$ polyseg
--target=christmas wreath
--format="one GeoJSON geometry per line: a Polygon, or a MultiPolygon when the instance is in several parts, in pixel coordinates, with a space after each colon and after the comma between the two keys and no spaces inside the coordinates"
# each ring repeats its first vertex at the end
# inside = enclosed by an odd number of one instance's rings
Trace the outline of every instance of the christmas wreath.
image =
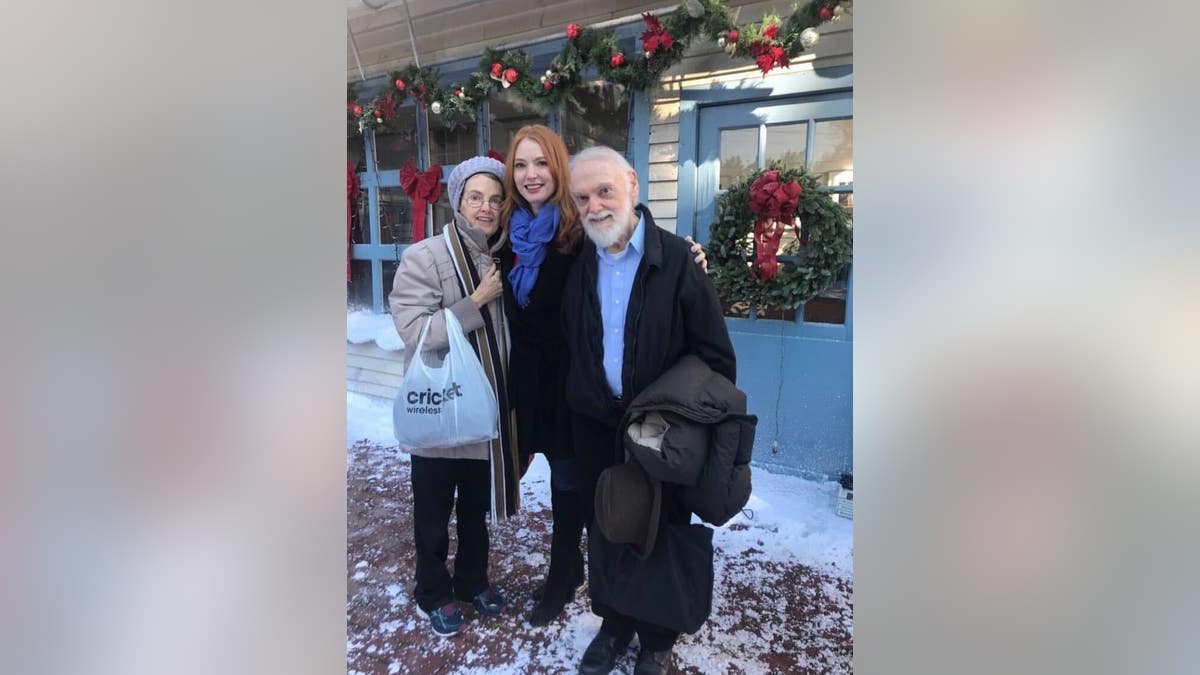
{"type": "Polygon", "coordinates": [[[710,226],[711,243],[706,247],[710,262],[710,270],[721,301],[728,303],[745,302],[757,307],[795,308],[831,285],[842,270],[850,263],[852,254],[852,222],[849,214],[802,169],[790,169],[774,164],[767,169],[756,171],[729,188],[718,200],[716,220],[710,226]],[[784,235],[790,227],[796,236],[783,246],[784,235]]]}

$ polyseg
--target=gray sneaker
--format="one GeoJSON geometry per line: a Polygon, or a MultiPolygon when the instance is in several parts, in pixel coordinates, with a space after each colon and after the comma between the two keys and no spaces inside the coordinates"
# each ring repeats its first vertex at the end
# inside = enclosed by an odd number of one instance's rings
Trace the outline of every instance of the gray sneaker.
{"type": "Polygon", "coordinates": [[[447,637],[455,635],[463,631],[466,626],[463,614],[456,604],[452,602],[428,613],[434,633],[442,637],[447,637]]]}

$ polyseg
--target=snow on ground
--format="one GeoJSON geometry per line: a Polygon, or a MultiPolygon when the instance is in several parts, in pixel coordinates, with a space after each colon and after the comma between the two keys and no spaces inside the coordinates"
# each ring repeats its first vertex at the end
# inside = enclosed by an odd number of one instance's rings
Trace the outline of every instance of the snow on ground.
{"type": "Polygon", "coordinates": [[[404,350],[404,344],[396,330],[390,314],[377,314],[369,310],[347,312],[347,338],[349,342],[356,344],[375,342],[380,348],[390,351],[404,350]]]}
{"type": "Polygon", "coordinates": [[[393,430],[392,403],[381,399],[347,391],[347,435],[348,447],[359,441],[366,441],[372,444],[387,447],[396,447],[396,443],[393,430]]]}
{"type": "MultiPolygon", "coordinates": [[[[515,519],[491,527],[491,582],[509,597],[510,609],[500,617],[477,617],[467,605],[468,631],[452,639],[436,639],[410,597],[412,581],[411,498],[408,455],[398,452],[391,432],[391,403],[353,393],[347,393],[348,439],[348,667],[351,672],[384,674],[438,672],[473,673],[536,673],[573,672],[601,621],[591,613],[585,584],[560,619],[542,628],[532,628],[523,618],[533,608],[529,595],[540,583],[549,559],[549,464],[539,455],[522,481],[523,510],[515,519]]],[[[852,522],[835,515],[836,482],[821,483],[754,470],[752,495],[743,513],[715,531],[714,595],[711,618],[695,635],[682,635],[675,649],[675,667],[684,673],[743,672],[851,673],[852,641],[852,522]]],[[[632,672],[637,640],[613,672],[632,672]]]]}

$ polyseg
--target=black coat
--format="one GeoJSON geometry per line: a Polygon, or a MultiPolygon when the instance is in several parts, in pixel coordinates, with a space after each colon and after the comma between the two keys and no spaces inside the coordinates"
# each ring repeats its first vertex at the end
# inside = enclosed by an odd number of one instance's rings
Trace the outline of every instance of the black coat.
{"type": "MultiPolygon", "coordinates": [[[[598,263],[595,245],[588,239],[566,277],[562,308],[563,329],[568,347],[566,394],[585,516],[590,520],[595,484],[601,470],[622,460],[616,431],[628,403],[687,354],[693,354],[731,382],[736,382],[736,360],[715,288],[700,266],[696,264],[687,241],[656,226],[647,208],[639,204],[637,209],[645,219],[644,251],[634,281],[626,312],[622,377],[623,401],[615,400],[603,372],[603,330],[597,290],[598,263]]],[[[664,516],[669,520],[684,519],[685,514],[664,500],[664,516]]]]}
{"type": "Polygon", "coordinates": [[[672,631],[692,633],[699,630],[710,614],[713,582],[712,529],[688,522],[691,510],[707,522],[722,526],[745,505],[750,493],[750,458],[757,418],[746,413],[746,395],[695,355],[687,354],[631,402],[619,427],[620,444],[651,478],[662,483],[663,501],[675,506],[659,524],[657,540],[648,557],[642,560],[628,544],[609,542],[597,527],[589,531],[589,590],[595,604],[672,631]]]}
{"type": "Polygon", "coordinates": [[[514,264],[512,249],[508,245],[500,256],[504,288],[504,304],[511,342],[509,379],[509,401],[516,413],[518,446],[522,456],[540,452],[550,457],[569,457],[573,455],[564,398],[566,350],[562,334],[560,313],[565,278],[579,251],[560,253],[553,242],[549,245],[526,307],[519,306],[507,277],[514,264]]]}
{"type": "Polygon", "coordinates": [[[678,485],[677,497],[681,506],[713,525],[722,526],[745,506],[751,491],[751,458],[757,418],[746,413],[746,394],[690,353],[632,401],[619,427],[622,445],[653,479],[678,485]],[[632,423],[635,428],[634,437],[627,433],[632,423]]]}

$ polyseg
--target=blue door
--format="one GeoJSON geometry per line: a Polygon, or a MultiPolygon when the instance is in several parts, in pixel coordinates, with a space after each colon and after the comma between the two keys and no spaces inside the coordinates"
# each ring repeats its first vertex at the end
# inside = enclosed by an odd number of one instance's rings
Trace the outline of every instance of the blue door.
{"type": "MultiPolygon", "coordinates": [[[[798,309],[730,305],[726,308],[727,322],[738,357],[738,385],[748,394],[750,411],[760,418],[754,453],[755,463],[771,470],[813,477],[833,477],[852,470],[852,273],[848,268],[833,286],[798,309]]],[[[804,166],[836,200],[853,210],[852,114],[850,91],[756,101],[697,106],[693,212],[694,233],[699,241],[707,242],[719,195],[748,174],[776,160],[790,167],[804,166]]]]}

